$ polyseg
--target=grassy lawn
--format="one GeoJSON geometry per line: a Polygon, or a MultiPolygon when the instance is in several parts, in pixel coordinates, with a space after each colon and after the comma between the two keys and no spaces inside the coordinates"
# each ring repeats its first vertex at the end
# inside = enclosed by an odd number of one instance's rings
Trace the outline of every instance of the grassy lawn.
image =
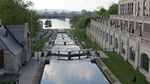
{"type": "MultiPolygon", "coordinates": [[[[109,57],[109,59],[102,59],[102,60],[109,68],[121,82],[123,84],[149,84],[146,80],[146,79],[141,73],[136,70],[134,70],[132,66],[121,57],[121,56],[114,52],[106,52],[106,53],[109,57]],[[135,75],[136,77],[136,82],[133,82],[133,79],[135,75]]],[[[91,41],[86,35],[85,29],[78,29],[80,28],[73,30],[72,32],[74,35],[75,36],[79,39],[77,40],[84,41],[86,45],[81,45],[85,48],[92,48],[96,50],[101,50],[101,49],[96,43],[91,41]]]]}
{"type": "Polygon", "coordinates": [[[109,59],[102,59],[105,64],[110,68],[108,69],[112,69],[111,70],[121,82],[121,83],[126,84],[149,84],[146,80],[146,78],[139,72],[133,69],[131,65],[122,58],[121,56],[114,52],[108,52],[106,53],[109,57],[109,59]],[[136,77],[136,82],[133,82],[133,79],[135,75],[136,77]]]}
{"type": "Polygon", "coordinates": [[[101,50],[101,48],[97,45],[99,44],[95,44],[97,43],[91,41],[86,35],[86,31],[85,33],[86,30],[85,29],[77,28],[74,30],[72,30],[73,35],[78,38],[78,39],[81,43],[82,40],[85,44],[84,46],[82,43],[83,48],[93,48],[95,50],[101,50]]]}
{"type": "Polygon", "coordinates": [[[4,82],[0,81],[0,84],[13,84],[13,82],[11,81],[6,81],[4,82]]]}

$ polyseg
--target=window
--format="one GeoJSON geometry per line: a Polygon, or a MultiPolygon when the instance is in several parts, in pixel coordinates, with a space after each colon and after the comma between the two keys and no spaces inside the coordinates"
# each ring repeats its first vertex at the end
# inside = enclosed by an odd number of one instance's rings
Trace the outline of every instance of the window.
{"type": "Polygon", "coordinates": [[[110,45],[112,45],[112,36],[110,36],[110,45]]]}
{"type": "Polygon", "coordinates": [[[135,52],[133,47],[130,47],[129,56],[130,59],[134,61],[135,61],[135,52]]]}
{"type": "Polygon", "coordinates": [[[118,49],[118,39],[116,37],[115,42],[115,48],[118,49]]]}
{"type": "Polygon", "coordinates": [[[149,58],[148,57],[144,52],[141,56],[141,66],[145,71],[149,72],[149,58]]]}
{"type": "Polygon", "coordinates": [[[125,52],[124,44],[125,45],[123,40],[122,39],[121,46],[121,50],[122,54],[125,54],[126,50],[125,52]]]}
{"type": "Polygon", "coordinates": [[[140,16],[140,2],[138,2],[138,11],[137,16],[140,16]]]}
{"type": "Polygon", "coordinates": [[[103,30],[103,39],[105,39],[105,32],[103,30]]]}
{"type": "Polygon", "coordinates": [[[108,32],[106,35],[106,42],[108,42],[108,32]]]}

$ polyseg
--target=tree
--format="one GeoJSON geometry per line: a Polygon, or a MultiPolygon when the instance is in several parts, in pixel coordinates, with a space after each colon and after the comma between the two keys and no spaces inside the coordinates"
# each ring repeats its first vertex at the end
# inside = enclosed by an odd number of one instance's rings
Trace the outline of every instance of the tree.
{"type": "Polygon", "coordinates": [[[3,24],[9,25],[20,24],[29,23],[30,26],[32,22],[32,26],[33,32],[31,30],[31,33],[37,32],[39,27],[38,26],[38,17],[36,13],[33,11],[31,14],[31,10],[28,9],[28,7],[33,5],[34,4],[30,1],[27,1],[27,3],[24,2],[24,0],[0,0],[0,19],[1,19],[3,24]]]}
{"type": "Polygon", "coordinates": [[[108,12],[105,8],[101,8],[100,11],[97,11],[99,17],[100,16],[102,18],[108,18],[109,17],[109,13],[108,12]]]}
{"type": "Polygon", "coordinates": [[[46,20],[45,23],[46,26],[44,27],[52,27],[51,21],[50,20],[46,20]]]}
{"type": "Polygon", "coordinates": [[[108,10],[109,14],[112,15],[118,14],[118,4],[114,4],[110,6],[108,10]]]}

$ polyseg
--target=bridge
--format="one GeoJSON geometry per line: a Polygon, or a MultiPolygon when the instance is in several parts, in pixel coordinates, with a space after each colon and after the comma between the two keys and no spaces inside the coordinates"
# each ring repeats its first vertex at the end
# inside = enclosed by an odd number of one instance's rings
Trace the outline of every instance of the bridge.
{"type": "Polygon", "coordinates": [[[55,51],[55,53],[51,53],[54,51],[49,50],[48,54],[46,55],[49,56],[53,56],[64,57],[68,57],[68,60],[71,60],[72,57],[79,57],[79,59],[83,56],[87,56],[88,59],[90,56],[91,56],[89,52],[84,52],[86,51],[82,52],[84,51],[69,51],[71,52],[65,51],[61,52],[59,51],[55,51]]]}

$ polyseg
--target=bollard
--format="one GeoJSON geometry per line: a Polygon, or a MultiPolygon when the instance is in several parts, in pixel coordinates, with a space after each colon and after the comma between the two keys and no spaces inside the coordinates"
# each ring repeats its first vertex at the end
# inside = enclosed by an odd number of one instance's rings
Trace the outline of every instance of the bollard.
{"type": "Polygon", "coordinates": [[[68,54],[68,60],[71,60],[71,51],[69,51],[68,54]]]}

